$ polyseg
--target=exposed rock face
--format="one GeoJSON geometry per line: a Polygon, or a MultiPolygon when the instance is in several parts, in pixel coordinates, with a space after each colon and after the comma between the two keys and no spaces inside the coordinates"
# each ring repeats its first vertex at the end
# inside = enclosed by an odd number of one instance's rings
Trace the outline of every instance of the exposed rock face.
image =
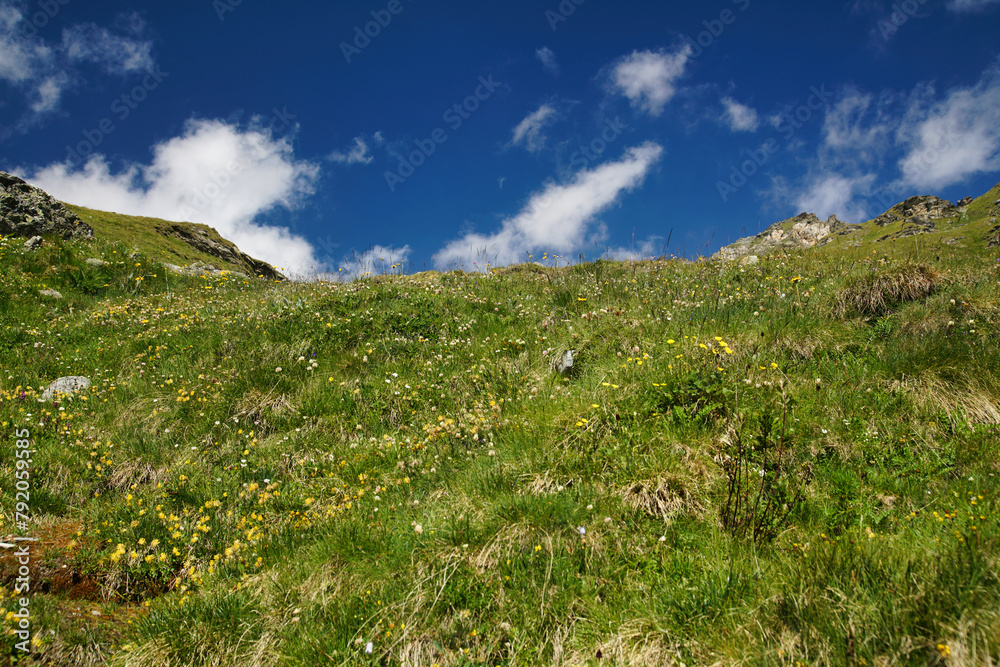
{"type": "Polygon", "coordinates": [[[949,202],[933,196],[916,196],[908,199],[902,203],[891,208],[874,220],[875,224],[882,227],[902,221],[902,227],[899,231],[880,237],[878,241],[885,241],[938,231],[934,221],[959,215],[960,211],[949,202]]]}
{"type": "Polygon", "coordinates": [[[856,231],[856,227],[840,221],[835,215],[824,221],[811,213],[802,213],[798,216],[773,224],[759,235],[742,239],[731,245],[722,248],[711,257],[725,261],[737,259],[749,255],[760,255],[780,248],[789,249],[809,248],[829,242],[833,234],[848,234],[856,231]]]}
{"type": "Polygon", "coordinates": [[[959,214],[956,208],[948,201],[932,196],[914,196],[895,206],[873,220],[875,224],[883,227],[898,221],[911,222],[925,226],[934,220],[955,216],[959,214]]]}
{"type": "Polygon", "coordinates": [[[32,237],[40,235],[57,235],[64,239],[79,238],[92,238],[94,234],[93,229],[62,204],[43,191],[28,184],[22,179],[0,171],[0,235],[11,235],[21,237],[32,237]]]}
{"type": "MultiPolygon", "coordinates": [[[[209,229],[194,224],[182,225],[175,224],[161,229],[161,233],[177,237],[192,247],[229,263],[246,266],[255,276],[262,276],[267,279],[285,279],[282,275],[267,263],[256,259],[239,250],[235,245],[229,242],[221,243],[209,234],[209,229]]],[[[198,275],[205,271],[218,273],[219,269],[211,265],[204,265],[206,268],[196,270],[198,275]]]]}
{"type": "Polygon", "coordinates": [[[969,196],[959,201],[956,206],[960,208],[966,207],[973,202],[973,197],[969,196]]]}

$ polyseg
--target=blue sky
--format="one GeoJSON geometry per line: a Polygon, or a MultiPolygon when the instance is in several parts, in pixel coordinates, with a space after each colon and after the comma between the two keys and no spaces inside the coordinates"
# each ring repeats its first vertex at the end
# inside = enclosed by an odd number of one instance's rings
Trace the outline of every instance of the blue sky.
{"type": "Polygon", "coordinates": [[[911,195],[934,194],[954,200],[986,191],[1000,179],[1000,0],[858,0],[818,3],[753,0],[679,3],[578,0],[489,3],[407,0],[296,4],[242,0],[179,0],[171,3],[64,0],[0,0],[0,169],[16,172],[64,201],[106,210],[210,224],[247,251],[299,275],[323,269],[351,275],[397,261],[407,271],[460,267],[468,270],[553,255],[580,258],[703,254],[804,210],[858,223],[911,195]]]}

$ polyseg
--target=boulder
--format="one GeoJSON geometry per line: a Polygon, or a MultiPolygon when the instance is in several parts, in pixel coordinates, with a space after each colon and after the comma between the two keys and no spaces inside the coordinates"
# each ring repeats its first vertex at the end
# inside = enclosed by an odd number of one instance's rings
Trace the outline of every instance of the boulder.
{"type": "Polygon", "coordinates": [[[64,297],[58,291],[51,289],[47,289],[43,290],[39,290],[39,295],[49,297],[56,299],[61,299],[64,297]]]}
{"type": "Polygon", "coordinates": [[[43,240],[41,236],[34,236],[24,243],[23,249],[26,251],[31,251],[38,247],[42,244],[43,240]]]}
{"type": "Polygon", "coordinates": [[[11,235],[21,237],[31,237],[43,235],[55,235],[64,239],[81,238],[93,238],[94,230],[65,206],[43,191],[6,172],[0,172],[0,235],[11,235]]]}
{"type": "Polygon", "coordinates": [[[964,198],[958,202],[956,206],[960,208],[966,207],[973,202],[973,197],[969,196],[969,197],[964,198]]]}
{"type": "Polygon", "coordinates": [[[85,262],[87,265],[96,268],[100,268],[106,266],[107,264],[106,262],[100,259],[96,258],[88,258],[85,262]]]}
{"type": "Polygon", "coordinates": [[[81,376],[67,376],[59,378],[50,384],[44,392],[42,396],[42,400],[47,401],[52,400],[57,394],[72,394],[78,391],[85,390],[91,386],[91,379],[81,376]]]}

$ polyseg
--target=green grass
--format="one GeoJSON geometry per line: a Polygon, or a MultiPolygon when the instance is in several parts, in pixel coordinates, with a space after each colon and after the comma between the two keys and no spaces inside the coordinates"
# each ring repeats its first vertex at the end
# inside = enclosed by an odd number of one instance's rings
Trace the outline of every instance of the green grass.
{"type": "MultiPolygon", "coordinates": [[[[43,539],[32,556],[34,654],[22,657],[6,635],[0,651],[23,664],[218,665],[696,665],[989,665],[1000,661],[1000,300],[1000,264],[984,243],[935,247],[928,236],[851,247],[855,234],[814,250],[768,256],[750,267],[699,262],[598,262],[562,268],[512,267],[484,275],[459,272],[371,278],[347,284],[246,281],[166,275],[160,247],[133,248],[107,236],[99,241],[50,244],[23,254],[23,239],[0,239],[0,499],[0,536],[14,532],[15,428],[31,431],[31,532],[43,539]],[[934,289],[899,295],[873,276],[899,276],[919,265],[935,275],[934,289]],[[86,375],[94,385],[83,394],[38,403],[46,384],[61,375],[86,375]],[[871,314],[842,307],[861,288],[887,292],[871,314]],[[551,369],[553,358],[575,349],[574,371],[562,377],[551,369]],[[729,503],[733,461],[742,465],[741,504],[729,503]],[[47,286],[64,293],[61,301],[38,295],[47,286]],[[93,270],[85,258],[102,257],[109,265],[93,270]]],[[[14,561],[0,553],[0,608],[13,610],[14,561]]]]}

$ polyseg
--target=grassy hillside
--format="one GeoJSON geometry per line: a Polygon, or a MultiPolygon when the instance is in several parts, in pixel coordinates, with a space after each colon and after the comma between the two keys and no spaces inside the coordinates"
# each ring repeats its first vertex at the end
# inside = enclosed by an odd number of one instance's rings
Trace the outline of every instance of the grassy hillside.
{"type": "MultiPolygon", "coordinates": [[[[93,228],[97,237],[111,244],[119,244],[133,252],[140,252],[153,261],[185,266],[199,262],[214,265],[223,270],[242,272],[252,276],[258,275],[259,266],[245,261],[234,261],[199,249],[186,242],[185,238],[201,236],[236,255],[240,254],[234,244],[220,236],[216,230],[206,225],[187,222],[172,222],[159,219],[105,212],[67,204],[67,207],[93,228]]],[[[277,277],[268,273],[267,278],[277,277]]]]}
{"type": "MultiPolygon", "coordinates": [[[[372,278],[345,285],[161,277],[152,254],[107,267],[100,280],[73,284],[70,267],[80,268],[80,246],[60,243],[26,255],[21,239],[0,239],[0,425],[0,537],[15,530],[15,430],[30,430],[30,534],[42,539],[31,555],[33,655],[25,658],[7,634],[0,651],[23,664],[217,665],[993,665],[1000,659],[1000,269],[996,250],[970,242],[929,248],[924,236],[767,256],[754,266],[677,261],[510,267],[487,275],[454,273],[372,278]],[[46,383],[62,375],[86,375],[94,385],[79,395],[38,402],[46,383]],[[574,365],[560,374],[551,365],[572,349],[574,365]],[[37,294],[49,283],[65,294],[61,302],[37,294]]],[[[1,608],[15,609],[16,562],[0,554],[1,608]]]]}

